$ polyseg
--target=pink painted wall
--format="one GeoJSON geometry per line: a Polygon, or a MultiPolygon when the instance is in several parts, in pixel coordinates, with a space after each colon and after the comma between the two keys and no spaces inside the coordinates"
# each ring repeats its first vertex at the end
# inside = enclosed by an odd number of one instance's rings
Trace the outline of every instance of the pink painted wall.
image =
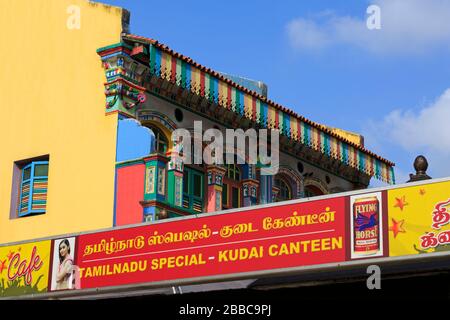
{"type": "Polygon", "coordinates": [[[207,197],[207,212],[212,212],[216,211],[215,206],[216,198],[214,186],[212,185],[213,186],[208,186],[207,197]]]}
{"type": "Polygon", "coordinates": [[[139,223],[143,222],[143,209],[139,202],[144,199],[144,188],[145,166],[144,164],[137,164],[129,166],[123,167],[117,169],[117,180],[116,203],[116,210],[115,225],[118,226],[139,223]]]}

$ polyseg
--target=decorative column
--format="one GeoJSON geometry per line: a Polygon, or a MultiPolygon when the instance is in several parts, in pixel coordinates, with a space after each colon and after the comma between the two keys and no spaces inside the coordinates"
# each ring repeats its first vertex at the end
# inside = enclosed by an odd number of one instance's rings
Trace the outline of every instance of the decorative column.
{"type": "Polygon", "coordinates": [[[258,204],[257,203],[257,198],[259,183],[257,180],[251,179],[247,179],[242,181],[243,195],[243,206],[245,207],[258,204]]]}
{"type": "Polygon", "coordinates": [[[242,181],[242,188],[243,200],[242,205],[245,207],[257,204],[257,198],[259,185],[259,181],[256,178],[256,169],[254,165],[245,164],[241,167],[243,168],[242,181]]]}
{"type": "Polygon", "coordinates": [[[145,167],[144,201],[141,202],[144,210],[144,221],[153,221],[157,219],[157,202],[166,202],[168,194],[166,190],[167,183],[166,172],[166,165],[169,160],[168,157],[158,153],[154,153],[144,159],[145,167]]]}
{"type": "Polygon", "coordinates": [[[260,189],[259,187],[260,193],[260,204],[264,204],[273,202],[272,201],[272,194],[273,180],[273,176],[271,175],[260,175],[260,189]]]}
{"type": "Polygon", "coordinates": [[[304,182],[304,178],[302,175],[301,178],[299,182],[298,193],[298,198],[305,198],[305,191],[304,182]]]}
{"type": "Polygon", "coordinates": [[[222,207],[222,199],[223,177],[226,172],[225,168],[214,165],[207,166],[207,204],[206,208],[207,212],[221,211],[222,207]]]}

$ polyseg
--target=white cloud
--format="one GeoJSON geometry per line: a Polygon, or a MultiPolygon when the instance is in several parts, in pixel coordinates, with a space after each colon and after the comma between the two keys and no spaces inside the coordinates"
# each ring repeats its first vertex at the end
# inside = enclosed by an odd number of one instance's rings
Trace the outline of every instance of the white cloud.
{"type": "MultiPolygon", "coordinates": [[[[369,130],[365,134],[373,140],[376,149],[385,149],[392,148],[411,157],[408,161],[406,170],[412,171],[412,163],[415,155],[422,154],[426,156],[430,165],[430,170],[435,177],[439,177],[450,176],[450,87],[438,98],[427,106],[418,111],[408,110],[394,110],[381,121],[372,123],[369,130]]],[[[406,178],[406,174],[401,180],[397,179],[399,182],[406,178]]],[[[404,172],[400,169],[400,173],[404,172]]]]}
{"type": "Polygon", "coordinates": [[[300,18],[290,22],[287,28],[291,43],[294,47],[299,48],[316,49],[328,46],[331,42],[331,39],[327,33],[323,31],[323,29],[313,21],[308,20],[300,18]]]}
{"type": "Polygon", "coordinates": [[[299,18],[289,22],[286,29],[291,45],[299,50],[319,49],[337,44],[350,44],[375,53],[421,53],[438,48],[450,49],[450,1],[434,0],[374,0],[370,3],[379,6],[381,10],[381,30],[369,30],[366,25],[367,13],[362,11],[360,17],[338,16],[333,14],[317,15],[311,18],[299,18]]]}
{"type": "Polygon", "coordinates": [[[406,111],[396,110],[387,115],[384,121],[385,129],[389,131],[391,138],[404,148],[428,148],[450,154],[450,89],[447,89],[437,100],[427,107],[417,112],[409,110],[406,111]]]}

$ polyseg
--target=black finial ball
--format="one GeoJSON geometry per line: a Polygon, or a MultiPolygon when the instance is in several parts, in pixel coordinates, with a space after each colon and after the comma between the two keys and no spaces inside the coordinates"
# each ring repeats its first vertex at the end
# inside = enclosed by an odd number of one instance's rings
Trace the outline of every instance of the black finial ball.
{"type": "Polygon", "coordinates": [[[418,155],[420,156],[417,156],[414,162],[414,167],[416,171],[416,174],[424,174],[426,171],[428,167],[428,163],[426,158],[422,155],[418,155]]]}
{"type": "Polygon", "coordinates": [[[412,182],[429,179],[433,179],[431,177],[427,175],[426,171],[428,168],[428,162],[426,158],[422,155],[420,155],[415,158],[414,165],[414,167],[416,171],[416,174],[410,174],[410,179],[406,182],[412,182]]]}

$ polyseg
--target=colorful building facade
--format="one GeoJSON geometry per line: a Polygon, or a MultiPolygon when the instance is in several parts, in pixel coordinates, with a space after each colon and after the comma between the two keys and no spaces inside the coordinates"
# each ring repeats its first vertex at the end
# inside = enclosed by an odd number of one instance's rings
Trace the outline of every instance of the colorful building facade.
{"type": "Polygon", "coordinates": [[[392,163],[366,150],[361,136],[312,122],[269,100],[266,95],[267,87],[249,80],[217,73],[151,39],[124,33],[122,42],[98,49],[106,74],[106,113],[119,113],[116,173],[115,225],[121,225],[247,206],[358,189],[367,187],[371,176],[375,176],[387,182],[394,183],[392,163]],[[213,128],[220,131],[225,138],[227,129],[247,128],[277,130],[280,134],[280,166],[276,175],[262,175],[258,164],[238,163],[219,165],[185,164],[174,150],[171,134],[175,129],[184,129],[191,133],[191,145],[203,137],[195,135],[196,121],[201,121],[201,133],[213,128]],[[142,130],[141,134],[128,134],[133,131],[142,130]],[[139,145],[149,146],[145,151],[139,145]]]}
{"type": "Polygon", "coordinates": [[[83,1],[54,1],[42,3],[6,2],[0,23],[12,30],[6,37],[10,50],[0,53],[6,61],[11,61],[0,80],[5,93],[2,110],[10,122],[0,130],[8,139],[2,142],[5,152],[0,159],[0,187],[1,201],[0,244],[49,236],[155,221],[164,218],[192,215],[260,204],[366,188],[372,176],[394,184],[393,163],[364,148],[362,136],[313,122],[268,99],[266,87],[250,80],[218,73],[169,48],[155,40],[130,34],[128,30],[128,14],[124,9],[83,1]],[[280,167],[275,175],[261,175],[262,165],[245,163],[212,164],[187,164],[182,159],[180,145],[172,141],[172,132],[180,128],[192,134],[191,145],[199,144],[202,154],[206,145],[195,133],[196,121],[201,121],[201,133],[213,128],[225,133],[226,129],[271,129],[280,133],[280,167]],[[82,15],[80,28],[69,29],[67,19],[76,18],[77,7],[82,15]],[[27,34],[33,27],[34,38],[25,41],[27,34]]]}

